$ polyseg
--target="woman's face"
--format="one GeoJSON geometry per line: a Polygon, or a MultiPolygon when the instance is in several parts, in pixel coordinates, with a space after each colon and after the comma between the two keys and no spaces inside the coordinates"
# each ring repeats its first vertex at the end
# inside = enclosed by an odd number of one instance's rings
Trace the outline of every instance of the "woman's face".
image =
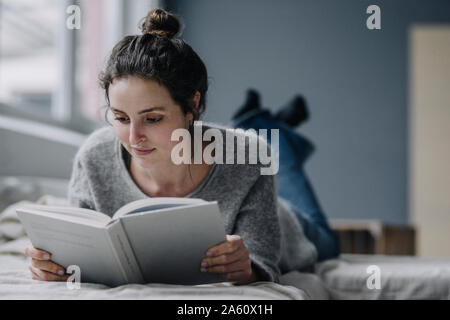
{"type": "Polygon", "coordinates": [[[114,114],[113,127],[117,136],[123,145],[140,167],[149,169],[157,167],[161,164],[166,165],[171,159],[171,150],[179,141],[171,141],[172,132],[179,128],[188,128],[189,122],[192,118],[192,114],[184,115],[179,105],[174,102],[166,88],[153,80],[144,80],[137,77],[131,76],[114,80],[109,87],[109,97],[111,110],[114,114]]]}

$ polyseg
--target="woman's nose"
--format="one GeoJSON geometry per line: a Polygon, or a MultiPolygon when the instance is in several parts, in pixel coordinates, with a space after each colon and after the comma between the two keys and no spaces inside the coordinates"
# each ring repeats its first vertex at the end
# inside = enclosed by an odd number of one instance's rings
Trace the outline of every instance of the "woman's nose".
{"type": "Polygon", "coordinates": [[[129,141],[132,146],[137,146],[144,141],[145,141],[145,136],[142,131],[142,130],[139,125],[138,125],[135,124],[130,126],[130,132],[129,141]]]}

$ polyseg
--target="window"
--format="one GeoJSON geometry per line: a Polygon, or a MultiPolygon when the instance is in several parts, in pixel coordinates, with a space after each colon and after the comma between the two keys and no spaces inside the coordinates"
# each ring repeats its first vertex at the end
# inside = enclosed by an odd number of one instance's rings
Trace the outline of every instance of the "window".
{"type": "Polygon", "coordinates": [[[79,3],[83,17],[83,24],[76,40],[77,55],[76,66],[76,90],[78,99],[79,110],[83,116],[96,121],[103,121],[104,118],[103,107],[106,103],[103,90],[99,87],[98,76],[102,70],[113,47],[123,36],[131,34],[140,34],[139,23],[151,9],[161,5],[160,1],[152,0],[135,0],[131,1],[123,0],[80,0],[79,3]]]}
{"type": "Polygon", "coordinates": [[[102,107],[106,104],[98,82],[98,76],[104,65],[106,59],[114,44],[125,35],[139,33],[138,22],[153,8],[159,5],[159,1],[152,0],[0,0],[0,113],[5,110],[18,110],[29,114],[34,119],[51,120],[56,124],[86,133],[103,123],[102,107]],[[65,24],[73,13],[67,9],[72,5],[77,5],[80,10],[80,29],[69,29],[65,24]]]}
{"type": "Polygon", "coordinates": [[[0,0],[0,102],[6,106],[48,115],[51,110],[52,97],[57,88],[57,61],[56,32],[58,24],[58,16],[59,0],[0,0]]]}

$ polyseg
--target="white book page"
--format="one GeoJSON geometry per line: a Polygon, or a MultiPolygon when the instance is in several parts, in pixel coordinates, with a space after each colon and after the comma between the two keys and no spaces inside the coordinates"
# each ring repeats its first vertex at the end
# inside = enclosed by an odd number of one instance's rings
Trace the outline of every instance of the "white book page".
{"type": "Polygon", "coordinates": [[[150,198],[133,201],[122,207],[113,215],[113,219],[118,218],[134,211],[144,212],[149,211],[177,206],[186,205],[191,205],[195,204],[206,203],[204,200],[196,198],[190,198],[168,197],[159,197],[157,198],[150,198]]]}
{"type": "Polygon", "coordinates": [[[82,208],[71,207],[57,206],[53,206],[30,204],[17,209],[24,211],[44,216],[52,217],[60,220],[64,220],[99,226],[105,226],[111,221],[110,217],[102,213],[93,210],[82,208]]]}
{"type": "Polygon", "coordinates": [[[118,285],[127,283],[126,277],[117,259],[109,238],[108,231],[105,227],[101,226],[99,222],[89,223],[86,219],[86,223],[74,222],[72,216],[67,219],[56,219],[50,216],[55,213],[49,213],[37,214],[30,212],[33,210],[23,210],[18,209],[17,213],[33,245],[38,248],[45,250],[51,253],[51,260],[67,269],[68,265],[76,265],[81,269],[81,282],[90,282],[101,283],[109,285],[118,285]]]}

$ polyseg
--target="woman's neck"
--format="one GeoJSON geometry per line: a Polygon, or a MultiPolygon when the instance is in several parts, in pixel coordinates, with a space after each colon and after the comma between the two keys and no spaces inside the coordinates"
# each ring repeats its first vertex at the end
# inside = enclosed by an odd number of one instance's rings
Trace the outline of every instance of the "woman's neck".
{"type": "Polygon", "coordinates": [[[130,165],[130,172],[135,182],[146,195],[153,197],[183,197],[194,191],[207,175],[211,165],[203,164],[197,164],[169,165],[165,168],[158,168],[158,170],[145,169],[139,166],[131,156],[130,165]]]}

